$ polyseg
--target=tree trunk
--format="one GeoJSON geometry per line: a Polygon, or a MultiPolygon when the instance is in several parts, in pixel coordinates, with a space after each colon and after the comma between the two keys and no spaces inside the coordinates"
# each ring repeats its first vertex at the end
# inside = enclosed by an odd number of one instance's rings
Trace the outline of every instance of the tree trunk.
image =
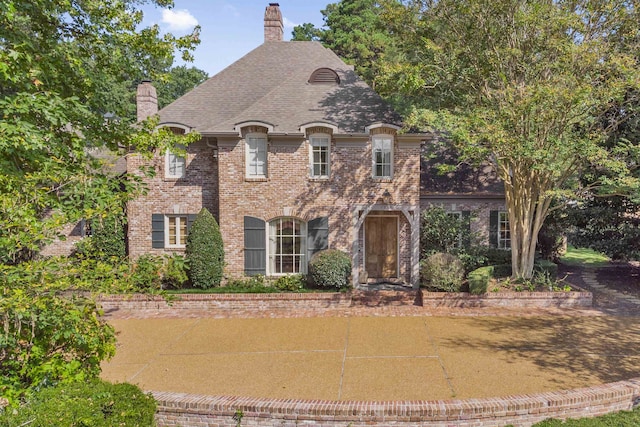
{"type": "Polygon", "coordinates": [[[512,256],[512,277],[528,279],[532,278],[538,235],[549,210],[551,198],[548,194],[548,186],[546,181],[540,178],[533,169],[522,163],[506,162],[505,166],[509,173],[502,177],[505,184],[505,198],[509,219],[512,256]]]}

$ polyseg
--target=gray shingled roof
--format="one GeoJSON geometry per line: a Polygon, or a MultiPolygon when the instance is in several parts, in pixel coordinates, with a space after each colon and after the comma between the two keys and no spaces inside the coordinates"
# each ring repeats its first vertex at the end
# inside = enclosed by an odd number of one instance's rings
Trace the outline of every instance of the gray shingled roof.
{"type": "Polygon", "coordinates": [[[274,133],[298,133],[302,124],[322,121],[331,123],[338,127],[338,133],[364,133],[366,126],[379,122],[400,124],[400,118],[381,97],[355,75],[351,67],[347,65],[334,53],[317,42],[266,42],[160,111],[161,123],[175,122],[188,126],[203,134],[210,134],[234,132],[235,124],[248,121],[262,121],[274,125],[274,133]],[[341,81],[340,85],[320,84],[309,84],[308,79],[315,70],[323,66],[337,71],[341,81]]]}
{"type": "Polygon", "coordinates": [[[438,142],[428,142],[422,146],[421,159],[421,192],[422,196],[431,195],[458,195],[465,194],[479,196],[504,195],[504,185],[498,176],[495,167],[489,162],[484,162],[478,165],[473,165],[460,162],[456,150],[445,141],[438,142]],[[441,165],[455,166],[455,170],[443,174],[438,172],[441,165]]]}

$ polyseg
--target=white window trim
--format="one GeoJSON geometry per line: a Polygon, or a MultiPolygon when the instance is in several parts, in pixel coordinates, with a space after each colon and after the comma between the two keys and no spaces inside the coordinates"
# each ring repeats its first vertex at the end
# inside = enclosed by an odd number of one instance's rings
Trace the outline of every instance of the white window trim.
{"type": "Polygon", "coordinates": [[[371,140],[371,149],[372,171],[372,177],[375,179],[392,179],[394,175],[394,137],[391,135],[383,134],[379,134],[373,136],[371,140]],[[389,175],[384,175],[380,176],[376,175],[376,164],[375,147],[377,141],[383,141],[385,140],[389,140],[390,160],[389,175]]]}
{"type": "Polygon", "coordinates": [[[331,174],[331,135],[322,133],[317,133],[309,136],[309,174],[310,178],[319,179],[329,179],[331,174]],[[327,147],[327,175],[314,175],[314,147],[327,147]],[[319,141],[320,138],[326,138],[326,141],[319,141]]]}
{"type": "Polygon", "coordinates": [[[244,148],[245,146],[245,177],[249,179],[263,179],[267,178],[268,174],[268,141],[267,134],[263,133],[250,133],[245,136],[244,148]],[[249,173],[250,168],[249,145],[249,139],[260,139],[264,140],[264,148],[265,152],[264,165],[264,174],[257,174],[253,175],[249,173]]]}
{"type": "MultiPolygon", "coordinates": [[[[165,248],[185,248],[187,244],[170,244],[170,235],[169,231],[170,227],[170,218],[178,218],[176,221],[176,242],[180,242],[180,221],[184,220],[186,229],[188,222],[188,216],[183,214],[177,214],[173,215],[165,215],[165,224],[164,228],[165,244],[165,248]]],[[[185,243],[187,237],[185,234],[185,243]]]]}
{"type": "Polygon", "coordinates": [[[508,250],[506,249],[511,249],[511,245],[510,226],[509,221],[508,212],[504,211],[498,211],[498,228],[497,233],[498,231],[497,240],[498,248],[508,250]],[[507,228],[505,229],[509,230],[509,239],[504,238],[502,232],[502,224],[506,224],[507,228]],[[510,243],[507,245],[507,241],[510,243]]]}
{"type": "MultiPolygon", "coordinates": [[[[168,149],[165,153],[165,178],[169,178],[173,179],[180,178],[184,178],[186,174],[186,165],[187,161],[186,156],[180,156],[173,153],[168,149]],[[183,163],[182,171],[181,174],[171,174],[171,168],[172,159],[181,159],[183,163]]],[[[186,147],[181,145],[179,148],[186,150],[186,147]]]]}
{"type": "Polygon", "coordinates": [[[267,276],[276,276],[274,277],[286,276],[292,274],[306,274],[308,266],[307,251],[307,241],[308,231],[306,222],[293,217],[278,217],[266,222],[266,272],[267,276]],[[271,264],[271,246],[270,242],[271,236],[271,226],[273,222],[283,220],[294,220],[300,227],[300,238],[301,244],[300,249],[302,260],[300,271],[293,273],[279,273],[272,271],[271,264]]]}

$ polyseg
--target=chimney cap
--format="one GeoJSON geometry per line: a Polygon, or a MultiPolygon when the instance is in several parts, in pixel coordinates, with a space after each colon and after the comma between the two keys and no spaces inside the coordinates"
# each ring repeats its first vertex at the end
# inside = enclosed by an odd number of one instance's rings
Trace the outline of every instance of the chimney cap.
{"type": "Polygon", "coordinates": [[[278,6],[279,8],[279,3],[275,2],[271,2],[273,3],[269,3],[269,6],[278,6]]]}

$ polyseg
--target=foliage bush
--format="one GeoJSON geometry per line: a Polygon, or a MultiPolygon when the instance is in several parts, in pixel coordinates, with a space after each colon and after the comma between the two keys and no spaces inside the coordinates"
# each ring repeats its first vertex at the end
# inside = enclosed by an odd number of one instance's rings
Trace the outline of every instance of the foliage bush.
{"type": "Polygon", "coordinates": [[[76,382],[43,389],[32,396],[25,405],[15,408],[9,408],[0,413],[0,426],[59,427],[79,427],[83,426],[100,427],[125,426],[155,426],[154,417],[157,405],[152,396],[144,393],[136,386],[129,384],[113,384],[98,380],[86,382],[76,382]]]}
{"type": "Polygon", "coordinates": [[[471,235],[469,227],[469,218],[460,218],[450,214],[441,207],[437,206],[431,206],[422,212],[421,243],[421,252],[424,258],[438,252],[447,253],[452,253],[462,249],[462,246],[467,246],[471,239],[471,235]],[[462,245],[465,241],[467,245],[462,245]]]}
{"type": "Polygon", "coordinates": [[[347,253],[334,249],[327,249],[314,254],[309,263],[308,269],[309,271],[308,278],[312,285],[319,287],[327,288],[344,289],[350,286],[350,279],[352,267],[350,258],[347,253]]]}
{"type": "Polygon", "coordinates": [[[464,280],[465,273],[463,264],[455,255],[444,253],[435,253],[422,262],[421,268],[422,284],[429,290],[434,291],[459,292],[464,280]]]}
{"type": "Polygon", "coordinates": [[[8,286],[5,282],[0,288],[0,324],[4,325],[0,333],[0,394],[14,404],[22,397],[40,388],[55,384],[86,380],[97,377],[100,372],[100,362],[113,356],[115,349],[115,337],[113,328],[99,317],[99,312],[94,301],[83,297],[62,297],[45,285],[32,284],[26,286],[12,285],[8,286]]]}
{"type": "Polygon", "coordinates": [[[595,197],[582,205],[577,206],[568,210],[568,215],[575,226],[570,238],[570,242],[573,246],[589,248],[607,255],[613,260],[640,260],[640,217],[638,213],[640,209],[640,203],[625,197],[616,196],[614,197],[595,197]]]}
{"type": "Polygon", "coordinates": [[[117,261],[121,260],[126,256],[125,233],[125,215],[121,212],[102,218],[96,218],[90,221],[91,235],[84,238],[77,243],[75,249],[75,254],[79,256],[104,261],[117,261]]]}
{"type": "Polygon", "coordinates": [[[558,265],[551,261],[545,259],[535,260],[534,269],[534,273],[542,273],[554,280],[558,277],[558,265]]]}
{"type": "Polygon", "coordinates": [[[494,273],[494,266],[485,266],[472,271],[468,274],[469,292],[472,294],[478,295],[483,294],[487,292],[489,283],[494,273]]]}
{"type": "Polygon", "coordinates": [[[280,291],[287,292],[298,292],[303,290],[305,285],[306,279],[303,275],[296,274],[279,277],[273,282],[273,287],[280,291]]]}
{"type": "Polygon", "coordinates": [[[219,286],[223,277],[224,259],[224,251],[222,237],[217,223],[215,219],[207,209],[203,208],[197,216],[190,229],[187,238],[185,254],[189,264],[189,275],[192,285],[195,287],[206,289],[215,286],[219,286]]]}
{"type": "Polygon", "coordinates": [[[189,266],[184,256],[178,254],[174,254],[166,257],[164,263],[164,272],[162,280],[163,284],[163,288],[170,288],[179,289],[185,286],[189,282],[188,274],[189,266]]]}

